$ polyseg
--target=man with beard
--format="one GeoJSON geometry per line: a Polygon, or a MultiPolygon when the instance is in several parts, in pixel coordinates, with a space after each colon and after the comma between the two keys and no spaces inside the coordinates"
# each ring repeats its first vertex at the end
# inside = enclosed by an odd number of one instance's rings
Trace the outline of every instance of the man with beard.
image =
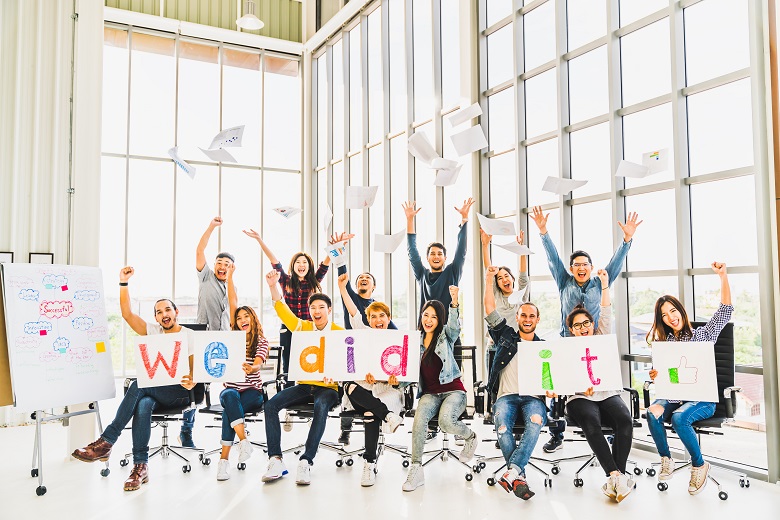
{"type": "MultiPolygon", "coordinates": [[[[371,296],[376,288],[376,281],[374,276],[370,272],[365,272],[357,276],[355,283],[358,292],[356,292],[347,278],[346,291],[357,309],[358,314],[362,317],[363,323],[369,327],[368,317],[365,311],[368,306],[375,301],[371,296]]],[[[350,314],[345,299],[342,297],[342,304],[344,308],[344,324],[346,329],[353,329],[352,325],[350,321],[350,314]]],[[[348,272],[346,264],[338,268],[339,279],[348,272]]],[[[397,326],[390,320],[386,328],[391,329],[397,329],[397,326]]]]}
{"type": "Polygon", "coordinates": [[[538,439],[540,432],[546,421],[547,410],[543,396],[531,396],[519,395],[518,378],[518,341],[543,341],[536,335],[535,330],[540,320],[538,308],[532,303],[524,303],[518,310],[515,317],[518,327],[517,332],[497,313],[493,285],[499,268],[492,266],[487,269],[485,282],[484,307],[490,335],[496,347],[495,355],[490,369],[487,388],[493,398],[493,418],[498,438],[499,446],[507,463],[507,469],[497,482],[508,492],[512,492],[518,497],[524,500],[530,499],[534,494],[529,488],[525,474],[525,469],[538,439]],[[513,430],[516,420],[521,413],[525,430],[516,446],[513,430]]]}
{"type": "MultiPolygon", "coordinates": [[[[141,485],[148,482],[148,461],[149,441],[151,434],[151,417],[155,407],[171,408],[184,406],[190,402],[190,390],[195,387],[191,373],[183,376],[180,385],[173,385],[140,389],[135,381],[129,386],[119,406],[114,420],[104,431],[100,438],[87,446],[76,450],[72,453],[73,457],[84,462],[107,461],[115,444],[124,428],[132,418],[133,468],[124,485],[125,492],[139,489],[141,485]]],[[[128,285],[128,280],[134,273],[134,268],[127,266],[120,271],[120,305],[122,316],[135,333],[141,336],[181,332],[182,328],[178,322],[178,309],[170,299],[159,299],[154,306],[155,323],[149,323],[132,311],[128,285]]],[[[193,365],[190,357],[190,371],[193,365]]]]}

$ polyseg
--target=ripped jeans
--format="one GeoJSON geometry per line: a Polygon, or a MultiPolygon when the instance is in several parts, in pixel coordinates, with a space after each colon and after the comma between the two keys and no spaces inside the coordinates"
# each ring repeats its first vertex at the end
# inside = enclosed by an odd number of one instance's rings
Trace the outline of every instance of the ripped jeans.
{"type": "Polygon", "coordinates": [[[711,417],[714,413],[716,404],[711,402],[700,402],[690,401],[673,403],[663,399],[655,400],[653,405],[661,405],[665,410],[659,419],[648,408],[647,415],[648,427],[659,453],[663,457],[671,457],[664,422],[670,422],[674,430],[690,455],[693,466],[698,467],[702,466],[704,462],[697,436],[692,426],[694,422],[711,417]]]}
{"type": "Polygon", "coordinates": [[[546,422],[547,409],[545,403],[538,398],[530,396],[523,396],[515,394],[508,394],[497,399],[493,406],[493,419],[497,434],[500,448],[509,469],[513,467],[523,474],[539,437],[541,429],[546,422]],[[519,412],[521,413],[525,428],[518,446],[516,443],[513,430],[519,412]],[[530,419],[535,415],[539,416],[541,420],[537,424],[530,419]]]}

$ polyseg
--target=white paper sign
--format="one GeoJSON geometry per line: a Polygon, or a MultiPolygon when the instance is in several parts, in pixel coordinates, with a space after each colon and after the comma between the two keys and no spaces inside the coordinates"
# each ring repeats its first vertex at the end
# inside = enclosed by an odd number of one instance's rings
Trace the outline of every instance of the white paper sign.
{"type": "Polygon", "coordinates": [[[592,387],[594,391],[619,390],[623,388],[617,339],[616,335],[597,335],[595,336],[558,338],[543,342],[529,342],[521,341],[518,345],[518,374],[520,395],[543,395],[547,391],[553,392],[559,395],[572,395],[578,392],[583,392],[592,387]]]}
{"type": "Polygon", "coordinates": [[[282,206],[284,207],[272,208],[275,212],[286,219],[289,219],[294,216],[302,212],[301,208],[297,208],[289,206],[282,206]]]}
{"type": "Polygon", "coordinates": [[[505,244],[493,244],[496,246],[510,252],[520,256],[534,254],[527,246],[519,244],[515,241],[505,244]]]}
{"type": "Polygon", "coordinates": [[[483,114],[481,107],[478,103],[475,103],[449,117],[449,120],[452,126],[457,126],[483,114]]]}
{"type": "Polygon", "coordinates": [[[652,342],[652,358],[653,368],[659,372],[654,381],[655,385],[656,398],[692,401],[719,402],[714,349],[714,342],[652,342]]]}
{"type": "Polygon", "coordinates": [[[451,140],[458,156],[463,156],[476,151],[486,148],[488,143],[481,126],[478,124],[464,131],[458,133],[451,136],[451,140]]]}
{"type": "Polygon", "coordinates": [[[168,155],[174,160],[175,164],[193,179],[196,174],[196,168],[190,165],[179,156],[178,151],[178,147],[174,147],[168,150],[168,155]]]}
{"type": "Polygon", "coordinates": [[[514,222],[506,220],[492,219],[481,214],[477,214],[478,219],[481,227],[488,235],[509,235],[513,236],[517,235],[514,222]]]}
{"type": "Polygon", "coordinates": [[[589,181],[585,180],[574,180],[548,176],[544,183],[542,190],[543,191],[554,193],[560,195],[565,195],[576,189],[585,185],[589,181]]]}
{"type": "Polygon", "coordinates": [[[438,170],[435,178],[434,185],[437,186],[449,186],[455,184],[463,165],[459,165],[453,169],[446,169],[438,170]]]}
{"type": "Polygon", "coordinates": [[[246,360],[246,331],[193,331],[190,335],[191,346],[190,351],[193,356],[193,379],[197,382],[244,382],[246,375],[242,367],[246,360]]]}
{"type": "Polygon", "coordinates": [[[291,380],[302,381],[320,381],[326,377],[339,381],[364,380],[367,373],[371,373],[378,381],[386,381],[390,375],[395,375],[399,381],[417,382],[419,377],[420,353],[420,332],[414,331],[360,329],[356,330],[335,331],[331,330],[308,332],[293,332],[292,337],[289,374],[291,380]]]}
{"type": "Polygon", "coordinates": [[[346,192],[346,207],[349,209],[366,209],[371,207],[374,203],[378,190],[378,186],[348,186],[346,192]]]}
{"type": "Polygon", "coordinates": [[[242,138],[245,126],[246,125],[242,125],[223,130],[214,137],[209,147],[210,150],[214,150],[219,148],[232,147],[238,147],[242,146],[242,138]]]}
{"type": "Polygon", "coordinates": [[[179,384],[183,376],[189,374],[189,341],[187,331],[178,333],[146,335],[134,337],[134,342],[137,383],[139,388],[155,387],[179,384]]]}
{"type": "Polygon", "coordinates": [[[648,167],[625,160],[621,160],[615,175],[617,177],[643,178],[650,175],[650,170],[648,167]]]}
{"type": "Polygon", "coordinates": [[[642,156],[642,164],[649,169],[650,174],[660,173],[666,171],[668,168],[668,149],[662,149],[644,153],[642,156]]]}
{"type": "Polygon", "coordinates": [[[374,237],[374,251],[381,253],[393,253],[401,243],[406,235],[406,230],[402,230],[391,235],[375,234],[374,237]]]}
{"type": "Polygon", "coordinates": [[[226,150],[222,149],[213,149],[215,150],[199,148],[210,160],[217,162],[228,162],[237,163],[236,159],[226,150]]]}
{"type": "Polygon", "coordinates": [[[408,140],[408,147],[409,153],[419,160],[430,165],[433,160],[439,158],[439,156],[424,134],[420,133],[415,133],[410,136],[408,140]]]}

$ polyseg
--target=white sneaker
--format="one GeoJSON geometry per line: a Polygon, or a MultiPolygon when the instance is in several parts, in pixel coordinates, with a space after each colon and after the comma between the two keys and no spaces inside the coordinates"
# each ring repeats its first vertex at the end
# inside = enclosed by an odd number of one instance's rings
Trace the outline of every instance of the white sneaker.
{"type": "Polygon", "coordinates": [[[403,418],[397,414],[390,412],[385,418],[385,423],[386,421],[387,428],[390,433],[394,433],[401,424],[403,422],[403,418]]]}
{"type": "Polygon", "coordinates": [[[289,432],[293,429],[293,425],[289,412],[285,411],[285,418],[283,424],[283,428],[285,432],[289,432]]]}
{"type": "Polygon", "coordinates": [[[635,483],[633,479],[629,475],[625,474],[621,474],[616,478],[615,490],[616,494],[615,501],[620,502],[628,496],[635,487],[635,483]]]}
{"type": "Polygon", "coordinates": [[[704,465],[697,467],[691,467],[691,476],[688,489],[689,494],[695,495],[702,491],[707,484],[709,469],[710,471],[710,464],[705,461],[704,465]]]}
{"type": "Polygon", "coordinates": [[[369,487],[375,485],[376,475],[376,463],[365,461],[364,464],[363,471],[361,479],[361,486],[365,487],[369,487]]]}
{"type": "Polygon", "coordinates": [[[403,491],[412,491],[421,486],[424,485],[424,474],[423,469],[421,463],[413,463],[408,471],[407,478],[402,487],[403,491]]]}
{"type": "Polygon", "coordinates": [[[470,461],[473,457],[475,453],[478,441],[476,433],[472,431],[472,436],[465,439],[464,446],[458,457],[461,462],[466,463],[470,461]]]}
{"type": "Polygon", "coordinates": [[[270,482],[278,479],[289,473],[281,458],[279,457],[270,457],[267,470],[262,477],[262,482],[270,482]]]}
{"type": "Polygon", "coordinates": [[[251,443],[248,439],[242,439],[238,444],[239,455],[238,456],[238,462],[241,463],[246,462],[250,458],[253,451],[253,447],[251,443]]]}
{"type": "Polygon", "coordinates": [[[454,444],[457,446],[464,446],[465,444],[465,439],[462,437],[458,435],[455,435],[454,438],[454,444]]]}
{"type": "Polygon", "coordinates": [[[660,469],[658,475],[659,480],[663,481],[671,479],[673,475],[674,469],[674,461],[669,457],[662,457],[660,469]]]}
{"type": "Polygon", "coordinates": [[[216,477],[217,481],[224,481],[229,480],[230,476],[228,472],[229,466],[229,459],[219,459],[217,469],[217,473],[216,477]]]}
{"type": "Polygon", "coordinates": [[[311,482],[310,469],[311,467],[308,461],[304,459],[299,461],[297,471],[296,484],[301,485],[309,485],[311,482]]]}
{"type": "Polygon", "coordinates": [[[602,490],[605,495],[612,499],[616,499],[617,493],[616,491],[617,477],[613,475],[610,475],[606,483],[602,486],[602,490]]]}

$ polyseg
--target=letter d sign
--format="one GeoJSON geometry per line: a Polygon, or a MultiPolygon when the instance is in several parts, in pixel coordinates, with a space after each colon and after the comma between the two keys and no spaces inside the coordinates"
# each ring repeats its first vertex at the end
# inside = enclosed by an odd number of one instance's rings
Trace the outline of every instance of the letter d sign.
{"type": "Polygon", "coordinates": [[[320,346],[311,346],[307,347],[302,351],[299,359],[301,368],[308,373],[318,372],[323,373],[324,371],[324,363],[325,337],[320,337],[320,346]],[[307,358],[311,355],[315,355],[315,362],[309,362],[307,358]]]}
{"type": "Polygon", "coordinates": [[[405,377],[407,373],[408,353],[408,335],[404,335],[403,342],[403,346],[391,345],[384,350],[381,356],[381,366],[384,372],[388,375],[401,376],[405,377]],[[394,354],[398,354],[400,358],[399,364],[397,365],[390,364],[389,357],[394,354]]]}

